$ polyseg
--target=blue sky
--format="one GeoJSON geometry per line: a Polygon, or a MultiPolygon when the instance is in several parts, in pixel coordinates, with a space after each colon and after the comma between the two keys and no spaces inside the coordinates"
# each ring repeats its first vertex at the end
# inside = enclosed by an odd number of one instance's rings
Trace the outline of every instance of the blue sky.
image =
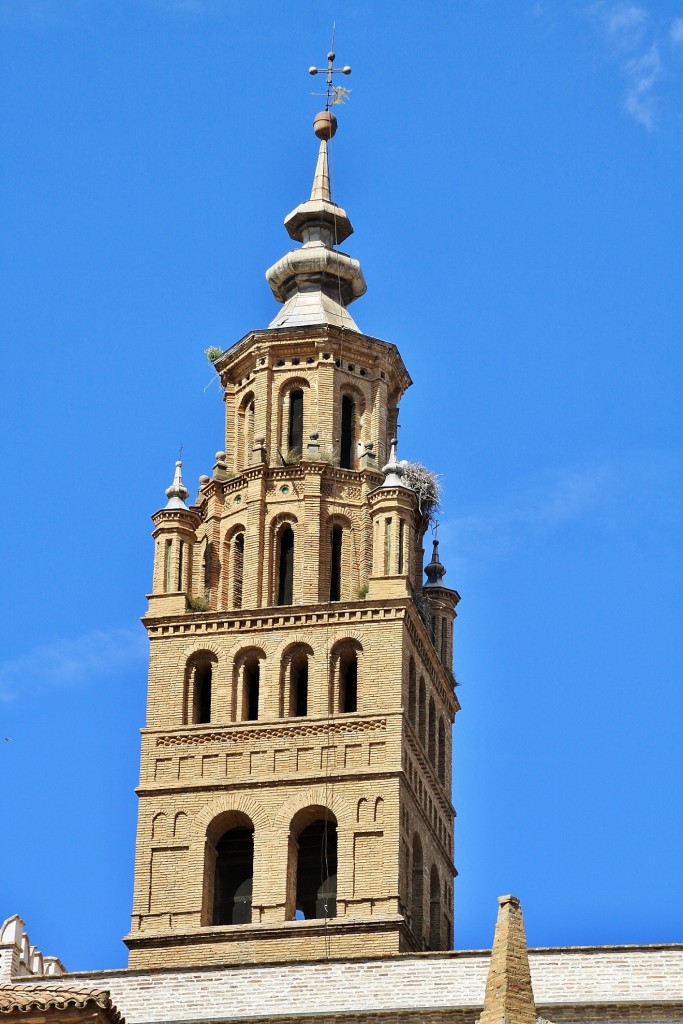
{"type": "Polygon", "coordinates": [[[264,272],[290,245],[281,221],[309,189],[316,149],[310,126],[319,104],[306,68],[324,60],[335,18],[338,58],[354,67],[333,151],[333,191],[357,230],[344,248],[360,260],[370,289],[352,310],[362,331],[397,343],[415,383],[401,405],[400,454],[443,473],[445,512],[440,532],[448,582],[461,592],[455,662],[463,708],[455,727],[456,947],[490,946],[498,894],[511,891],[522,898],[529,941],[535,945],[682,941],[683,788],[681,784],[683,508],[681,297],[683,293],[683,2],[560,2],[350,3],[188,0],[0,0],[2,128],[2,411],[6,630],[0,656],[0,741],[3,835],[0,851],[0,918],[19,911],[34,942],[73,968],[123,966],[131,900],[139,728],[144,721],[146,641],[140,622],[152,573],[151,514],[161,504],[181,442],[188,485],[210,469],[222,437],[222,401],[203,350],[227,346],[275,315],[264,272]]]}

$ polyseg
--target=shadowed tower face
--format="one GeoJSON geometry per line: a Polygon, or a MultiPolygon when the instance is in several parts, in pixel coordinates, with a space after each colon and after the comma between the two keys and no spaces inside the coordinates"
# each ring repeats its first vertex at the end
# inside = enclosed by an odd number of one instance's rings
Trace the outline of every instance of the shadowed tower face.
{"type": "Polygon", "coordinates": [[[154,515],[154,573],[145,624],[151,642],[147,718],[143,732],[132,930],[126,939],[133,967],[378,955],[407,950],[450,948],[452,941],[453,810],[450,802],[451,728],[458,707],[451,668],[456,592],[445,587],[436,544],[422,585],[426,519],[394,447],[399,402],[411,381],[395,346],[362,333],[346,308],[366,290],[360,264],[335,247],[353,232],[347,215],[329,196],[328,151],[337,120],[327,111],[314,121],[320,143],[311,195],[285,219],[288,234],[300,244],[269,269],[266,275],[281,308],[267,329],[254,330],[213,361],[225,395],[225,438],[211,475],[203,477],[192,505],[178,463],[166,505],[154,515]]]}

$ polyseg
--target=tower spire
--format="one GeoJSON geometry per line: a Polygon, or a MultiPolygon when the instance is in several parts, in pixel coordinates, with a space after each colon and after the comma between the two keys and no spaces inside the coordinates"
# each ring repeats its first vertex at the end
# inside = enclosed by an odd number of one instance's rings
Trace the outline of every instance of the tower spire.
{"type": "Polygon", "coordinates": [[[289,252],[267,270],[266,276],[276,299],[283,304],[283,308],[268,326],[273,328],[323,324],[345,327],[359,331],[346,307],[365,292],[367,287],[359,262],[335,248],[354,232],[346,212],[332,201],[329,168],[329,143],[337,131],[337,119],[328,107],[342,101],[349,91],[333,85],[332,76],[338,73],[350,75],[351,67],[333,68],[335,53],[330,50],[327,69],[309,68],[311,74],[325,73],[327,77],[326,108],[315,116],[313,129],[320,142],[310,198],[295,208],[285,219],[285,226],[291,238],[302,243],[302,247],[289,252]]]}

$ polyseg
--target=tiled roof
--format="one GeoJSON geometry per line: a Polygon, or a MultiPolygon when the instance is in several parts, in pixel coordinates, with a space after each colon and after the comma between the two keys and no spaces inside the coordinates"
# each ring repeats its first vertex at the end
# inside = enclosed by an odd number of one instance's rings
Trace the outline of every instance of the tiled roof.
{"type": "Polygon", "coordinates": [[[106,1018],[113,1024],[125,1024],[124,1019],[112,1002],[108,991],[82,988],[55,987],[51,988],[25,985],[0,985],[0,1014],[41,1012],[49,1010],[61,1011],[70,1008],[94,1010],[96,1008],[106,1011],[106,1018]]]}

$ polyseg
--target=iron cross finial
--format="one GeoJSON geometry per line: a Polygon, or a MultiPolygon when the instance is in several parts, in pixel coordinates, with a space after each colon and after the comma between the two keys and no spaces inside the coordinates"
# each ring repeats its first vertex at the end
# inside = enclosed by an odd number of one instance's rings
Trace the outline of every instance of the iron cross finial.
{"type": "Polygon", "coordinates": [[[352,70],[350,66],[345,66],[341,68],[334,68],[334,62],[336,55],[334,51],[334,35],[335,29],[333,25],[332,42],[332,47],[327,56],[328,64],[327,68],[318,68],[312,65],[309,69],[309,73],[313,76],[317,74],[326,74],[326,104],[325,108],[328,112],[331,105],[340,104],[348,97],[350,90],[340,86],[335,86],[333,82],[333,75],[336,74],[350,75],[352,70]]]}

